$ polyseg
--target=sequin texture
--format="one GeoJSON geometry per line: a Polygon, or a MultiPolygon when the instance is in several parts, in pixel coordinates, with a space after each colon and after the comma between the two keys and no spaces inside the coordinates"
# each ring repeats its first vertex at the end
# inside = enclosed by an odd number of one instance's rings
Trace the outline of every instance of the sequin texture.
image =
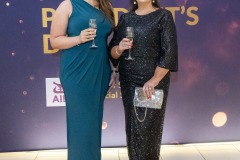
{"type": "MultiPolygon", "coordinates": [[[[177,71],[178,67],[177,44],[177,38],[175,25],[171,13],[164,9],[160,9],[146,15],[141,16],[132,11],[121,16],[118,25],[114,31],[113,38],[110,43],[110,48],[118,45],[121,40],[126,37],[125,29],[129,26],[134,28],[134,36],[133,41],[134,45],[132,49],[132,55],[135,59],[133,61],[125,60],[128,55],[128,50],[125,50],[122,55],[118,60],[111,60],[115,65],[119,64],[119,69],[121,89],[125,113],[125,120],[129,160],[159,160],[160,149],[164,119],[170,80],[170,72],[165,76],[155,88],[163,89],[164,93],[164,100],[161,110],[155,109],[148,109],[145,121],[141,123],[137,120],[133,104],[133,100],[135,87],[141,87],[152,77],[157,66],[168,69],[171,71],[177,71]]],[[[144,118],[145,108],[137,108],[137,112],[140,119],[144,118]]]]}

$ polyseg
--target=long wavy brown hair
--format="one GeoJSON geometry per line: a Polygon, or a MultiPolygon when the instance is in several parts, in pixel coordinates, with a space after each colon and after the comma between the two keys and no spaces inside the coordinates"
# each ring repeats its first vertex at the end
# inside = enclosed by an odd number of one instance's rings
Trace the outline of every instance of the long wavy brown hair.
{"type": "MultiPolygon", "coordinates": [[[[136,0],[131,0],[130,1],[131,10],[134,11],[138,8],[138,5],[136,0]],[[134,1],[137,3],[135,4],[134,5],[134,1]]],[[[160,5],[158,0],[155,0],[153,4],[152,2],[153,7],[158,8],[160,8],[160,5]]]]}
{"type": "Polygon", "coordinates": [[[110,2],[108,1],[110,0],[97,0],[97,1],[99,5],[99,9],[104,13],[106,17],[108,17],[112,25],[113,28],[115,24],[113,9],[113,8],[110,2]]]}

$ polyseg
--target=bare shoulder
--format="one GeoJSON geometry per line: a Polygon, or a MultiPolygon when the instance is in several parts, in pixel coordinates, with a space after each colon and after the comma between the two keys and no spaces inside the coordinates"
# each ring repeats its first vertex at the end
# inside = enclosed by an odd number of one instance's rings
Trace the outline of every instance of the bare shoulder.
{"type": "Polygon", "coordinates": [[[70,0],[65,0],[61,2],[57,9],[57,11],[61,13],[70,15],[72,11],[72,5],[70,0]]]}
{"type": "Polygon", "coordinates": [[[71,6],[71,1],[69,0],[63,0],[60,5],[69,6],[71,6]]]}
{"type": "Polygon", "coordinates": [[[67,11],[70,10],[71,10],[72,6],[71,1],[69,0],[66,0],[62,1],[58,7],[58,9],[67,11]]]}

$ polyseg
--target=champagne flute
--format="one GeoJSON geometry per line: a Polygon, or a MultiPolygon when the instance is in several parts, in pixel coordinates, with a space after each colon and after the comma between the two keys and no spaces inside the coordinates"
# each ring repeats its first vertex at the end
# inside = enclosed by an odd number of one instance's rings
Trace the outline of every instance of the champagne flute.
{"type": "MultiPolygon", "coordinates": [[[[96,19],[90,19],[89,22],[89,27],[97,30],[97,24],[96,19]]],[[[95,45],[94,39],[93,38],[92,45],[91,44],[90,48],[96,48],[99,47],[95,45]]]]}
{"type": "MultiPolygon", "coordinates": [[[[126,30],[126,38],[127,38],[131,41],[133,41],[134,34],[133,27],[127,27],[126,30]]],[[[129,53],[127,58],[124,59],[126,60],[134,60],[134,59],[131,55],[131,49],[129,46],[129,53]]]]}

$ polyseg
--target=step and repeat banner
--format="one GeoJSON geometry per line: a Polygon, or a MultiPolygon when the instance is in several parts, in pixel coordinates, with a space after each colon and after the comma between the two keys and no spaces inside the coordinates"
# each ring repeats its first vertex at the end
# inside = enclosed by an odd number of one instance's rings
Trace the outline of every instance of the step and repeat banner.
{"type": "MultiPolygon", "coordinates": [[[[172,73],[172,77],[166,115],[163,138],[163,144],[169,144],[226,141],[240,140],[240,52],[240,13],[238,0],[161,0],[161,6],[172,12],[177,27],[179,48],[179,69],[178,73],[172,73]]],[[[0,152],[9,151],[66,148],[66,118],[64,93],[58,77],[59,73],[59,51],[51,48],[49,41],[50,28],[52,16],[61,0],[26,0],[22,1],[12,0],[0,0],[0,7],[0,122],[0,152]]],[[[102,147],[126,146],[124,116],[119,83],[106,96],[103,124],[102,147]]],[[[117,23],[120,15],[129,11],[129,1],[112,0],[116,21],[117,23]]]]}

